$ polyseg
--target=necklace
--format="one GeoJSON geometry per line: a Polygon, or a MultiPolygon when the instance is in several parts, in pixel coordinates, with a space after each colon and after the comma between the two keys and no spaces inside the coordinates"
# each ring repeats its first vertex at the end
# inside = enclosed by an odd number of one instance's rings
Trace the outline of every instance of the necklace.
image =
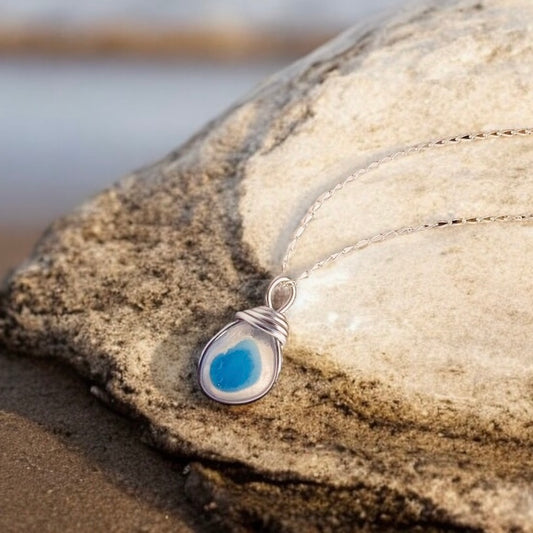
{"type": "Polygon", "coordinates": [[[472,216],[442,220],[389,230],[358,241],[326,257],[321,259],[294,279],[287,276],[289,262],[295,251],[299,240],[315,218],[319,209],[347,185],[370,171],[399,158],[437,148],[478,141],[533,135],[533,128],[501,129],[465,134],[412,145],[386,155],[357,170],[316,198],[300,221],[282,259],[280,275],[273,279],[266,292],[265,305],[237,312],[234,320],[217,333],[207,344],[201,354],[198,365],[198,378],[201,389],[210,398],[224,404],[244,404],[258,400],[271,390],[279,375],[282,364],[282,349],[287,340],[289,328],[284,313],[295,301],[298,282],[339,259],[373,244],[417,232],[460,225],[533,221],[533,213],[472,216]]]}

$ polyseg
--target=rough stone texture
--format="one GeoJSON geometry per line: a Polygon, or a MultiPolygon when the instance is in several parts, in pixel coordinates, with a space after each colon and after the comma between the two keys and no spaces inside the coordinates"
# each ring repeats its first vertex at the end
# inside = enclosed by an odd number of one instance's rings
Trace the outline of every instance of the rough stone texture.
{"type": "MultiPolygon", "coordinates": [[[[54,224],[42,238],[32,257],[5,282],[1,299],[0,338],[10,351],[57,357],[74,366],[93,383],[93,391],[106,402],[148,423],[153,444],[169,452],[190,456],[201,462],[192,468],[187,489],[199,506],[234,531],[258,528],[289,531],[415,528],[434,529],[533,530],[533,363],[531,346],[532,224],[513,224],[449,228],[398,238],[349,256],[300,283],[298,300],[287,314],[292,328],[280,381],[265,399],[249,406],[230,408],[212,404],[197,390],[195,367],[200,348],[238,309],[257,305],[296,224],[313,197],[352,170],[391,148],[466,131],[533,125],[533,5],[527,0],[462,1],[418,5],[396,16],[354,28],[271,79],[167,158],[126,178],[54,224]]],[[[500,140],[438,149],[386,165],[352,185],[323,211],[302,241],[290,269],[294,274],[341,246],[383,230],[444,217],[529,212],[532,205],[533,138],[500,140]]]]}

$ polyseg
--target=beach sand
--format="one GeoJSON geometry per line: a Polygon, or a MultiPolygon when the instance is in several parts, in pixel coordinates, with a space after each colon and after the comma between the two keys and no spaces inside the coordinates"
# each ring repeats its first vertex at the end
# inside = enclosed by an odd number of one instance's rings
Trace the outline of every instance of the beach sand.
{"type": "MultiPolygon", "coordinates": [[[[0,352],[0,532],[111,531],[159,531],[185,532],[211,529],[189,507],[185,499],[183,469],[186,463],[166,458],[144,445],[140,439],[141,433],[136,424],[108,410],[89,393],[89,385],[67,368],[46,359],[32,359],[0,352]]],[[[0,276],[27,256],[40,231],[35,229],[19,230],[3,226],[0,230],[0,276]]]]}

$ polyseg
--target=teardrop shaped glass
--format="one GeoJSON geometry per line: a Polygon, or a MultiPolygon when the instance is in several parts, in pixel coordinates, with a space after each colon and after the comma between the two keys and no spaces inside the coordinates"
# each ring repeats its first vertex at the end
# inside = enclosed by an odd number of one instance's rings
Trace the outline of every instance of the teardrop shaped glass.
{"type": "Polygon", "coordinates": [[[231,323],[214,336],[204,349],[199,360],[198,375],[200,386],[205,394],[216,401],[227,404],[244,404],[257,400],[266,394],[273,386],[281,368],[282,356],[280,344],[274,337],[242,320],[238,320],[231,323]]]}

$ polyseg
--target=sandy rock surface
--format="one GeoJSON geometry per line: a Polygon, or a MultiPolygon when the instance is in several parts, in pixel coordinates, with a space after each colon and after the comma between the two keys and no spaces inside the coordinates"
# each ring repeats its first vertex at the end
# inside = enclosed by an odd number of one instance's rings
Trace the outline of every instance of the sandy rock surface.
{"type": "MultiPolygon", "coordinates": [[[[279,383],[266,398],[248,406],[227,408],[207,400],[198,389],[194,370],[202,345],[239,310],[261,304],[265,284],[278,272],[280,260],[299,219],[315,196],[370,160],[404,145],[471,131],[533,125],[533,5],[527,0],[425,2],[390,18],[359,25],[266,82],[163,161],[130,175],[54,224],[42,238],[32,257],[7,279],[1,296],[0,340],[10,351],[65,359],[91,381],[94,393],[111,405],[147,422],[155,446],[200,461],[191,470],[187,490],[206,512],[216,514],[230,527],[262,527],[288,531],[307,526],[348,530],[358,524],[370,527],[481,528],[489,530],[530,529],[533,522],[533,374],[531,280],[533,225],[522,222],[446,228],[393,239],[344,258],[300,282],[297,301],[287,314],[292,330],[279,383]]],[[[451,217],[527,213],[533,210],[533,141],[532,137],[494,140],[440,148],[389,163],[352,184],[323,209],[301,241],[289,268],[294,276],[334,250],[382,231],[451,217]]]]}

